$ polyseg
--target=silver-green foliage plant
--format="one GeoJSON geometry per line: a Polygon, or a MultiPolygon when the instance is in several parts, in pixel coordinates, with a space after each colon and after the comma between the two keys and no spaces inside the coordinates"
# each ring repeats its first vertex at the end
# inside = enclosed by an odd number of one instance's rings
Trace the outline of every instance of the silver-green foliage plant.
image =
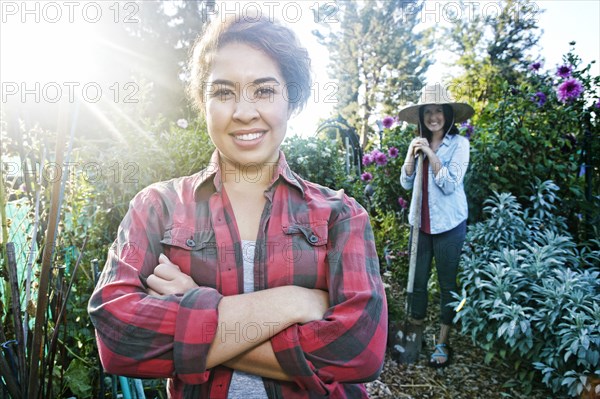
{"type": "Polygon", "coordinates": [[[538,182],[533,185],[533,193],[528,199],[530,204],[525,210],[513,195],[506,193],[496,193],[486,201],[484,210],[487,218],[469,228],[459,278],[463,285],[463,296],[468,300],[456,318],[461,320],[463,333],[468,335],[487,352],[485,361],[489,363],[496,357],[513,361],[523,388],[529,392],[533,388],[532,381],[540,381],[558,395],[576,396],[591,388],[591,379],[600,377],[600,248],[598,239],[578,246],[568,233],[564,218],[556,216],[559,199],[556,194],[559,188],[552,181],[538,182]]]}

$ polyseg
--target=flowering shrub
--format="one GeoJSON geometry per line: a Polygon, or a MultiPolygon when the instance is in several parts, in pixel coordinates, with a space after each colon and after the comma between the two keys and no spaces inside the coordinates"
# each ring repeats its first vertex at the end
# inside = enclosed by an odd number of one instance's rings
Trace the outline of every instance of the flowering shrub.
{"type": "Polygon", "coordinates": [[[477,134],[471,137],[471,166],[465,182],[469,204],[471,222],[479,220],[483,216],[481,203],[493,192],[512,192],[518,199],[526,195],[527,185],[534,177],[544,180],[552,180],[558,185],[563,202],[561,214],[566,217],[569,229],[574,234],[589,234],[593,225],[598,223],[600,216],[598,199],[584,193],[599,193],[600,180],[586,183],[584,175],[586,168],[591,172],[600,168],[600,141],[597,136],[600,113],[595,106],[599,98],[600,76],[590,76],[590,65],[583,66],[579,57],[571,52],[564,57],[564,63],[554,71],[542,72],[540,62],[531,64],[522,84],[514,87],[502,82],[495,91],[503,93],[500,102],[490,102],[480,115],[476,115],[477,134]]]}
{"type": "Polygon", "coordinates": [[[400,173],[405,154],[412,137],[411,132],[398,126],[392,128],[395,119],[388,116],[383,119],[384,133],[383,148],[374,148],[363,155],[362,163],[364,171],[361,176],[361,180],[365,183],[365,201],[374,212],[398,212],[403,215],[408,203],[407,201],[410,194],[400,186],[400,173]]]}

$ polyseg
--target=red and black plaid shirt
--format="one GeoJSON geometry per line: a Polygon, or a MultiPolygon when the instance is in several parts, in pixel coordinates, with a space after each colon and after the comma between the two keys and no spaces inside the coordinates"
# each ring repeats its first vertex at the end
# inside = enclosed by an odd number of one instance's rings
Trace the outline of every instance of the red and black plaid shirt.
{"type": "MultiPolygon", "coordinates": [[[[243,292],[243,253],[231,206],[223,192],[218,155],[216,150],[208,167],[197,174],[151,185],[135,196],[121,225],[98,284],[90,300],[89,313],[96,328],[100,357],[107,372],[121,375],[152,378],[170,378],[169,391],[172,398],[226,398],[232,373],[231,369],[221,366],[207,370],[205,366],[206,355],[217,330],[217,306],[223,295],[235,295],[243,292]],[[201,287],[180,295],[156,297],[147,295],[140,277],[151,275],[161,253],[165,254],[201,287]]],[[[322,320],[292,326],[271,338],[272,347],[282,368],[295,379],[293,383],[263,378],[269,398],[367,398],[363,382],[375,379],[381,371],[386,344],[387,326],[387,308],[372,231],[367,213],[357,202],[344,194],[303,180],[290,170],[282,152],[272,182],[266,193],[268,200],[261,218],[255,253],[255,290],[291,285],[328,290],[331,306],[322,320]]],[[[244,334],[243,327],[232,333],[244,334]]]]}

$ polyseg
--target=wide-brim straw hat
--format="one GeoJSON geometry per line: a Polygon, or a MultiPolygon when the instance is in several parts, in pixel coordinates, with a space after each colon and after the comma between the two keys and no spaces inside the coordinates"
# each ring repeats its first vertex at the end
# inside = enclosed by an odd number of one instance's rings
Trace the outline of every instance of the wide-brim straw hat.
{"type": "Polygon", "coordinates": [[[438,105],[445,104],[452,107],[454,114],[454,123],[458,123],[466,121],[474,114],[474,110],[469,104],[461,102],[456,102],[452,96],[441,84],[438,83],[433,85],[427,85],[422,89],[420,98],[417,104],[408,106],[402,109],[398,115],[398,119],[414,124],[419,124],[419,108],[426,105],[438,105]]]}

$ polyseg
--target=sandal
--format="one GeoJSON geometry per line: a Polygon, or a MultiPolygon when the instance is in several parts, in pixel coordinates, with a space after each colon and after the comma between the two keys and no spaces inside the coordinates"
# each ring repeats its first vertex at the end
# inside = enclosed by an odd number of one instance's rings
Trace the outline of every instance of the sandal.
{"type": "Polygon", "coordinates": [[[448,366],[451,362],[452,356],[452,349],[445,344],[435,344],[435,350],[432,354],[428,364],[430,367],[437,368],[444,368],[448,366]],[[438,363],[437,358],[446,359],[443,363],[438,363]],[[446,348],[447,354],[443,349],[446,348]]]}

